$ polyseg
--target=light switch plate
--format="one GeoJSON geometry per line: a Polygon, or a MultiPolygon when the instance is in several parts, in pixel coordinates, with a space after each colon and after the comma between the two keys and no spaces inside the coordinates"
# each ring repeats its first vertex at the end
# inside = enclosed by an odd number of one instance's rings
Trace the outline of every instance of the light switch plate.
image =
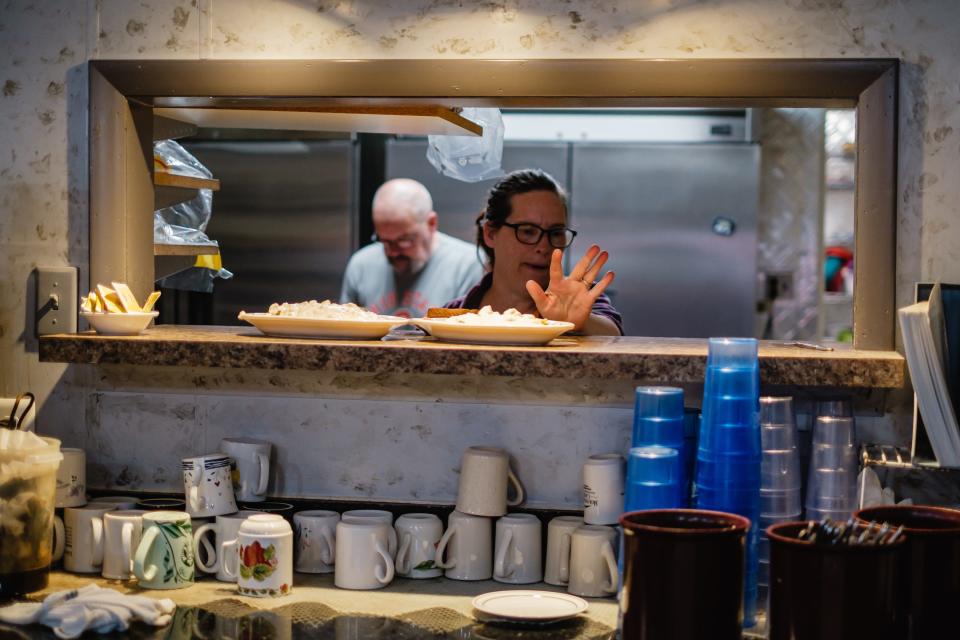
{"type": "Polygon", "coordinates": [[[36,281],[37,285],[36,298],[36,336],[59,333],[75,333],[77,329],[77,316],[78,282],[77,269],[73,267],[38,267],[36,281]]]}

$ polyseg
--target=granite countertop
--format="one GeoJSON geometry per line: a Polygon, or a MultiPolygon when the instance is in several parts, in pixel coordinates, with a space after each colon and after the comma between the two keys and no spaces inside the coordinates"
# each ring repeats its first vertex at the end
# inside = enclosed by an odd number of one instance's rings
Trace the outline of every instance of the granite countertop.
{"type": "MultiPolygon", "coordinates": [[[[158,325],[139,336],[100,336],[93,332],[42,336],[39,341],[39,359],[46,362],[196,366],[260,369],[300,369],[371,373],[483,375],[576,379],[581,378],[633,380],[639,382],[682,383],[703,381],[708,341],[701,339],[621,337],[560,337],[544,347],[491,346],[444,343],[431,338],[390,340],[326,340],[268,337],[249,327],[158,325]]],[[[905,383],[905,359],[895,351],[817,350],[761,340],[759,353],[761,380],[768,385],[898,388],[905,383]]]]}
{"type": "MultiPolygon", "coordinates": [[[[563,589],[540,583],[533,585],[507,585],[492,581],[466,582],[439,578],[424,580],[396,579],[384,589],[369,591],[352,591],[333,587],[333,574],[317,575],[296,573],[292,593],[286,597],[264,599],[238,596],[235,585],[204,577],[188,588],[175,590],[141,590],[132,582],[106,580],[94,575],[82,575],[53,571],[47,588],[31,595],[31,599],[39,600],[56,591],[77,588],[93,583],[127,593],[172,599],[179,607],[171,626],[155,630],[139,623],[126,637],[147,638],[182,638],[186,640],[215,637],[310,638],[517,638],[550,640],[571,638],[612,639],[617,625],[618,607],[614,598],[589,598],[589,611],[576,619],[555,625],[516,627],[485,624],[475,620],[471,600],[477,595],[492,591],[523,589],[558,591],[563,589]]],[[[41,627],[29,627],[30,637],[55,637],[41,627]]]]}

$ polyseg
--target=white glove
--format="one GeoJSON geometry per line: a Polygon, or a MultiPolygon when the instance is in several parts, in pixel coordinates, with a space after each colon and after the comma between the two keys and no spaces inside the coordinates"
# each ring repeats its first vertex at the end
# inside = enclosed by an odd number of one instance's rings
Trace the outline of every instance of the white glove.
{"type": "Polygon", "coordinates": [[[171,620],[176,606],[170,598],[158,600],[143,596],[125,595],[115,590],[103,588],[92,584],[79,589],[62,591],[51,594],[41,603],[16,603],[0,609],[0,622],[21,625],[38,623],[50,627],[59,638],[69,639],[79,637],[87,628],[99,633],[126,630],[133,618],[154,626],[166,626],[171,620]]]}

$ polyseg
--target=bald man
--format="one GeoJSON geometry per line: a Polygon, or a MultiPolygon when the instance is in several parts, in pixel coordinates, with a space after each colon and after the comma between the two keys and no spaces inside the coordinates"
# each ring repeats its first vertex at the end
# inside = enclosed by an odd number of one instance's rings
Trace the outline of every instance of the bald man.
{"type": "Polygon", "coordinates": [[[473,245],[439,232],[437,214],[433,209],[432,199],[427,189],[417,181],[406,179],[394,179],[383,184],[374,195],[373,204],[374,243],[359,250],[350,258],[344,275],[340,303],[352,302],[378,313],[406,317],[424,317],[429,307],[439,307],[465,294],[484,275],[481,262],[473,245]]]}

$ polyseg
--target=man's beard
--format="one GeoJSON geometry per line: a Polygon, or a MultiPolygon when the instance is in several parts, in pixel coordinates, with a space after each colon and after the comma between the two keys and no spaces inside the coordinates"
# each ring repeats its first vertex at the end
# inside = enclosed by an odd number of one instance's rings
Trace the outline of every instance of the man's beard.
{"type": "Polygon", "coordinates": [[[410,275],[419,272],[426,264],[420,261],[416,261],[409,257],[405,256],[395,256],[387,258],[390,264],[398,275],[410,275]]]}

